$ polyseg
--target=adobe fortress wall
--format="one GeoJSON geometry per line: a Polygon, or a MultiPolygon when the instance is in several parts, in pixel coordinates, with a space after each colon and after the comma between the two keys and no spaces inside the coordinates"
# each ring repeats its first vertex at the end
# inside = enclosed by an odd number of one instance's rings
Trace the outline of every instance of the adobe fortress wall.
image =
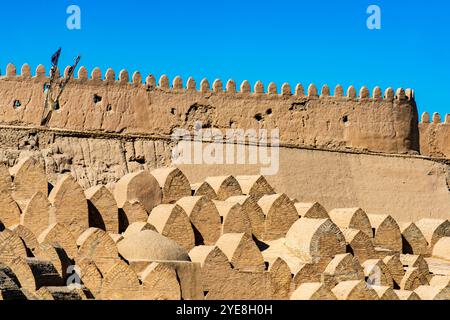
{"type": "MultiPolygon", "coordinates": [[[[232,79],[226,83],[225,88],[220,80],[216,80],[211,87],[207,80],[201,80],[199,91],[195,82],[191,77],[185,84],[179,76],[170,83],[166,76],[162,76],[157,84],[153,76],[148,76],[144,83],[139,72],[134,73],[131,80],[127,71],[122,70],[117,79],[113,70],[109,69],[104,78],[97,67],[89,78],[87,69],[81,66],[76,79],[71,80],[60,100],[60,110],[53,113],[49,127],[73,130],[87,130],[109,132],[156,134],[169,137],[175,128],[191,129],[196,121],[201,121],[204,127],[249,129],[279,129],[281,144],[286,144],[334,149],[350,149],[389,153],[419,152],[418,116],[412,90],[399,89],[395,92],[391,87],[383,93],[378,86],[372,93],[364,86],[358,94],[352,85],[345,94],[342,86],[337,86],[332,96],[329,87],[325,86],[320,91],[312,84],[305,91],[300,83],[294,89],[285,83],[279,91],[273,82],[265,89],[261,82],[257,82],[252,91],[249,83],[245,80],[238,89],[232,79]]],[[[19,75],[14,65],[8,65],[6,76],[0,79],[0,123],[39,126],[43,112],[44,84],[48,80],[44,67],[40,65],[33,76],[28,65],[24,65],[19,75]]]]}
{"type": "Polygon", "coordinates": [[[421,154],[430,156],[439,157],[450,159],[450,114],[446,114],[444,121],[442,121],[441,117],[438,113],[434,113],[430,122],[430,115],[426,112],[422,114],[421,122],[419,123],[420,137],[420,146],[421,154]]]}
{"type": "MultiPolygon", "coordinates": [[[[40,127],[44,97],[43,86],[48,79],[41,65],[32,76],[29,66],[23,66],[19,76],[14,66],[9,65],[6,76],[0,78],[0,162],[13,166],[19,159],[31,154],[42,161],[52,182],[61,174],[71,172],[84,188],[100,184],[112,184],[129,172],[171,165],[171,153],[176,143],[170,138],[175,129],[182,128],[192,131],[196,121],[201,121],[204,128],[279,129],[280,137],[279,174],[266,177],[280,192],[284,192],[304,202],[319,201],[328,209],[352,206],[365,208],[369,213],[388,213],[400,221],[416,220],[423,217],[449,218],[450,206],[450,174],[449,159],[448,119],[443,123],[422,121],[419,125],[413,90],[387,89],[383,95],[380,88],[374,88],[372,95],[365,86],[358,92],[351,86],[344,95],[343,87],[336,87],[332,96],[327,85],[319,92],[313,84],[305,91],[300,84],[293,89],[285,83],[279,92],[273,83],[265,89],[259,81],[252,90],[246,80],[237,88],[232,80],[223,85],[218,79],[210,86],[206,80],[201,81],[199,89],[192,78],[185,83],[177,76],[169,86],[169,79],[163,75],[157,84],[152,76],[147,77],[144,84],[140,73],[134,73],[131,80],[126,71],[120,72],[117,80],[113,70],[108,70],[103,78],[99,69],[93,70],[89,78],[86,68],[80,68],[77,78],[70,82],[60,101],[60,110],[54,112],[48,127],[40,127]],[[441,158],[438,162],[428,156],[441,158]]],[[[228,174],[259,174],[261,165],[180,165],[193,184],[208,176],[228,174]]]]}

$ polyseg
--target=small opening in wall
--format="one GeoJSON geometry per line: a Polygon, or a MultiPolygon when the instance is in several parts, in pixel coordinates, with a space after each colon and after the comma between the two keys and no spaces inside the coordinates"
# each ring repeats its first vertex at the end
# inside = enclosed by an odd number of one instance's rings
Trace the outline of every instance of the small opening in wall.
{"type": "Polygon", "coordinates": [[[270,108],[266,110],[266,114],[269,115],[273,114],[272,113],[272,109],[270,108]]]}
{"type": "Polygon", "coordinates": [[[254,117],[257,121],[261,121],[263,118],[261,114],[259,113],[254,116],[254,117]]]}
{"type": "Polygon", "coordinates": [[[43,86],[43,92],[46,93],[47,93],[50,87],[50,84],[49,83],[45,83],[43,86]]]}
{"type": "Polygon", "coordinates": [[[106,108],[107,111],[111,111],[112,109],[112,105],[110,104],[108,104],[106,108]]]}
{"type": "Polygon", "coordinates": [[[346,114],[345,116],[343,116],[342,120],[345,124],[346,123],[350,120],[348,120],[348,116],[346,114]]]}
{"type": "Polygon", "coordinates": [[[21,107],[21,103],[20,100],[14,100],[13,105],[14,108],[18,108],[21,107]]]}
{"type": "Polygon", "coordinates": [[[175,115],[176,108],[175,110],[175,108],[171,108],[171,114],[174,115],[175,115]]]}
{"type": "Polygon", "coordinates": [[[59,110],[60,108],[60,106],[59,101],[55,101],[52,106],[52,109],[55,110],[59,110]]]}
{"type": "Polygon", "coordinates": [[[102,101],[102,97],[96,94],[94,94],[93,99],[93,101],[95,104],[102,101]]]}

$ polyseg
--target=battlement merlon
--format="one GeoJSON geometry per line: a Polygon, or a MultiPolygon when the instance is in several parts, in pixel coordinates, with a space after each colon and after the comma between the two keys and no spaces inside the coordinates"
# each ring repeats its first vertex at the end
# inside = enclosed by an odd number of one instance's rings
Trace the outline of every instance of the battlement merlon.
{"type": "MultiPolygon", "coordinates": [[[[252,91],[249,81],[243,81],[238,91],[234,81],[229,79],[224,88],[221,80],[215,80],[211,86],[206,79],[201,80],[199,90],[194,79],[190,77],[184,86],[181,77],[175,77],[171,85],[168,77],[164,74],[158,81],[150,74],[144,82],[140,72],[135,72],[131,78],[126,70],[121,71],[117,80],[113,69],[108,69],[103,78],[100,68],[93,69],[90,77],[86,67],[80,67],[76,78],[70,81],[60,99],[60,109],[54,112],[48,126],[61,129],[169,135],[177,128],[192,130],[195,121],[201,121],[205,128],[268,129],[279,128],[280,144],[306,145],[315,147],[363,149],[377,152],[396,153],[419,152],[418,116],[413,89],[386,89],[383,95],[380,87],[373,88],[372,96],[367,87],[362,87],[358,94],[354,87],[350,86],[345,94],[342,86],[337,85],[332,96],[327,85],[323,86],[320,93],[313,83],[305,90],[301,84],[297,84],[293,93],[290,84],[283,84],[280,93],[275,83],[270,83],[266,90],[260,81],[256,82],[252,91]]],[[[5,76],[0,78],[0,123],[39,126],[45,102],[44,84],[49,80],[44,66],[38,66],[33,76],[28,65],[24,65],[19,76],[15,66],[9,64],[5,76]]],[[[56,73],[58,81],[62,80],[59,69],[56,73]]],[[[69,73],[67,67],[63,75],[69,73]]]]}

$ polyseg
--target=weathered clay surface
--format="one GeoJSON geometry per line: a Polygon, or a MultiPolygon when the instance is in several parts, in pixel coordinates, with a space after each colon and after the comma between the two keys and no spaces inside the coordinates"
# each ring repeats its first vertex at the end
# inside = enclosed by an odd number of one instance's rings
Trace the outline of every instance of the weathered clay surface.
{"type": "MultiPolygon", "coordinates": [[[[401,222],[428,217],[447,218],[450,207],[450,161],[432,161],[420,156],[399,156],[378,154],[346,152],[280,147],[279,168],[277,175],[266,176],[267,181],[280,192],[285,193],[301,202],[319,201],[327,210],[343,207],[364,207],[368,213],[388,213],[401,222]]],[[[140,136],[83,134],[49,130],[38,131],[24,128],[16,129],[2,127],[0,131],[0,161],[9,166],[13,166],[26,156],[33,155],[44,165],[51,184],[55,184],[61,174],[70,172],[85,189],[101,184],[112,186],[125,174],[143,169],[150,170],[171,165],[171,153],[174,143],[169,141],[140,136]]],[[[228,174],[238,175],[259,175],[261,169],[266,166],[248,164],[224,165],[209,165],[183,164],[179,166],[191,183],[201,182],[209,176],[228,174]]]]}
{"type": "MultiPolygon", "coordinates": [[[[313,84],[309,89],[307,96],[299,90],[294,96],[289,89],[279,96],[273,89],[266,94],[252,93],[243,87],[240,92],[235,92],[231,85],[225,93],[220,90],[211,91],[208,85],[203,86],[200,91],[187,89],[169,88],[166,77],[156,89],[152,83],[145,85],[140,82],[128,83],[128,78],[123,78],[119,81],[88,79],[79,74],[79,78],[71,81],[60,98],[60,110],[53,112],[49,127],[77,130],[93,130],[109,132],[142,133],[150,133],[165,136],[172,134],[174,128],[191,129],[196,121],[201,121],[203,126],[224,129],[231,128],[250,129],[261,128],[270,129],[279,128],[281,142],[319,147],[342,148],[346,147],[392,153],[402,153],[412,151],[419,151],[417,121],[417,109],[413,98],[405,96],[402,90],[395,96],[392,91],[387,91],[384,98],[380,97],[371,98],[363,93],[358,97],[351,94],[347,97],[319,95],[313,84]],[[94,95],[102,99],[94,101],[94,95]]],[[[41,76],[29,78],[19,76],[3,77],[0,82],[0,109],[2,113],[1,123],[14,124],[39,125],[43,112],[44,93],[42,89],[47,78],[41,76]],[[19,101],[22,106],[14,108],[14,101],[19,101]]]]}
{"type": "MultiPolygon", "coordinates": [[[[237,93],[235,82],[228,81],[225,92],[219,80],[211,86],[203,79],[197,92],[194,79],[189,79],[184,90],[181,78],[174,79],[172,88],[167,77],[162,75],[158,87],[154,78],[149,75],[144,86],[139,72],[130,77],[124,69],[116,82],[113,70],[109,70],[103,82],[100,69],[93,70],[91,80],[83,66],[60,100],[61,110],[54,111],[48,127],[39,127],[43,106],[42,84],[47,80],[42,65],[33,78],[25,65],[21,77],[10,64],[0,80],[0,204],[0,299],[80,300],[85,299],[303,299],[373,300],[450,299],[450,222],[450,169],[447,116],[443,123],[436,113],[431,120],[425,114],[419,125],[413,91],[387,89],[383,96],[377,87],[372,96],[365,86],[357,96],[355,88],[350,87],[345,98],[342,87],[337,87],[333,97],[326,85],[320,92],[312,84],[305,93],[299,84],[292,95],[289,84],[283,84],[279,95],[275,84],[270,83],[265,94],[263,84],[258,82],[253,91],[245,80],[237,93]],[[172,155],[176,142],[170,136],[176,128],[192,130],[200,120],[203,128],[280,129],[280,157],[271,159],[278,168],[274,174],[263,176],[257,164],[186,164],[174,166],[172,155]],[[68,286],[78,280],[81,288],[68,286]]],[[[253,148],[243,140],[245,155],[253,148]]],[[[212,145],[204,142],[201,152],[212,145]]]]}
{"type": "MultiPolygon", "coordinates": [[[[66,174],[62,180],[71,182],[70,189],[59,182],[47,196],[39,192],[29,196],[34,199],[38,193],[45,210],[36,211],[40,221],[39,229],[29,229],[22,224],[30,223],[23,219],[13,226],[0,222],[0,295],[6,299],[31,298],[55,300],[92,299],[288,299],[392,300],[416,298],[427,299],[450,299],[448,287],[450,272],[448,245],[450,234],[448,219],[423,219],[409,223],[417,226],[415,230],[401,229],[391,215],[367,215],[360,208],[342,208],[329,211],[314,202],[298,207],[309,213],[313,208],[321,212],[307,217],[301,216],[289,196],[280,193],[270,185],[259,193],[260,198],[252,204],[252,209],[259,208],[265,232],[257,239],[258,229],[248,228],[242,233],[228,232],[225,227],[227,220],[218,218],[224,204],[232,205],[237,198],[245,196],[230,197],[228,201],[208,200],[209,212],[217,212],[208,219],[194,219],[191,207],[204,198],[172,194],[177,204],[160,204],[151,211],[147,221],[133,222],[123,231],[110,230],[110,225],[119,225],[119,198],[139,196],[135,189],[115,187],[113,199],[101,203],[95,196],[102,187],[94,186],[87,190],[75,184],[73,178],[66,174]],[[108,224],[99,224],[95,219],[87,219],[88,208],[81,210],[76,205],[87,201],[95,202],[102,211],[107,207],[108,224]],[[76,209],[72,221],[61,214],[57,223],[51,223],[62,203],[54,200],[56,192],[64,203],[64,207],[76,209]],[[424,254],[411,254],[411,244],[420,232],[427,246],[424,254]],[[66,285],[74,271],[81,281],[82,287],[75,289],[66,285]],[[209,228],[217,223],[213,230],[218,236],[204,237],[197,233],[200,229],[205,235],[209,229],[199,228],[204,223],[209,228]],[[72,222],[86,220],[75,225],[81,233],[76,239],[71,231],[72,222]],[[267,235],[268,225],[272,228],[278,225],[285,231],[267,235]],[[277,222],[272,215],[281,216],[285,214],[283,223],[277,222]],[[401,288],[401,294],[397,295],[394,288],[401,288]],[[367,287],[365,281],[373,286],[367,287]]],[[[150,179],[141,179],[137,185],[149,193],[161,192],[159,184],[150,179]]],[[[17,214],[10,210],[3,213],[2,220],[8,221],[17,214]]],[[[223,176],[209,176],[205,181],[223,180],[223,176]]],[[[13,181],[0,192],[8,193],[14,185],[13,181]]],[[[143,176],[151,177],[149,171],[140,171],[143,176]]],[[[234,214],[248,215],[243,210],[234,214]]],[[[228,180],[234,181],[234,177],[229,175],[228,180]]],[[[185,174],[177,168],[180,175],[185,174]]]]}
{"type": "Polygon", "coordinates": [[[422,115],[422,120],[419,124],[420,140],[420,153],[424,155],[432,156],[437,157],[450,158],[450,113],[445,115],[445,119],[441,119],[440,114],[434,114],[432,120],[427,112],[422,115]]]}

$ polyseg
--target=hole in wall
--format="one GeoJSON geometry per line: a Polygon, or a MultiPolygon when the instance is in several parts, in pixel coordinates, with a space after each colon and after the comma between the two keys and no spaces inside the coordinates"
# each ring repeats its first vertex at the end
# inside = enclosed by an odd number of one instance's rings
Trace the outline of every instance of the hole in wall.
{"type": "Polygon", "coordinates": [[[172,115],[176,115],[175,114],[176,109],[175,108],[171,108],[171,111],[170,111],[172,115]]]}
{"type": "Polygon", "coordinates": [[[135,158],[135,162],[139,163],[140,164],[145,164],[145,157],[141,157],[139,156],[135,158]]]}
{"type": "Polygon", "coordinates": [[[108,104],[106,108],[107,111],[111,111],[112,109],[112,105],[110,104],[108,104]]]}
{"type": "Polygon", "coordinates": [[[266,114],[269,115],[273,114],[272,113],[272,109],[270,108],[266,110],[266,114]]]}
{"type": "Polygon", "coordinates": [[[342,121],[345,123],[347,123],[349,120],[347,115],[345,115],[344,117],[343,115],[342,121]]]}
{"type": "Polygon", "coordinates": [[[93,101],[96,105],[97,103],[102,101],[102,97],[96,94],[95,93],[93,97],[93,101]]]}
{"type": "Polygon", "coordinates": [[[60,106],[59,101],[55,101],[52,106],[52,109],[55,110],[59,110],[60,108],[60,106]]]}
{"type": "Polygon", "coordinates": [[[259,113],[254,116],[254,117],[257,121],[261,121],[263,118],[261,114],[259,113]]]}
{"type": "Polygon", "coordinates": [[[21,103],[20,100],[14,100],[13,105],[14,108],[18,108],[21,107],[21,103]]]}

